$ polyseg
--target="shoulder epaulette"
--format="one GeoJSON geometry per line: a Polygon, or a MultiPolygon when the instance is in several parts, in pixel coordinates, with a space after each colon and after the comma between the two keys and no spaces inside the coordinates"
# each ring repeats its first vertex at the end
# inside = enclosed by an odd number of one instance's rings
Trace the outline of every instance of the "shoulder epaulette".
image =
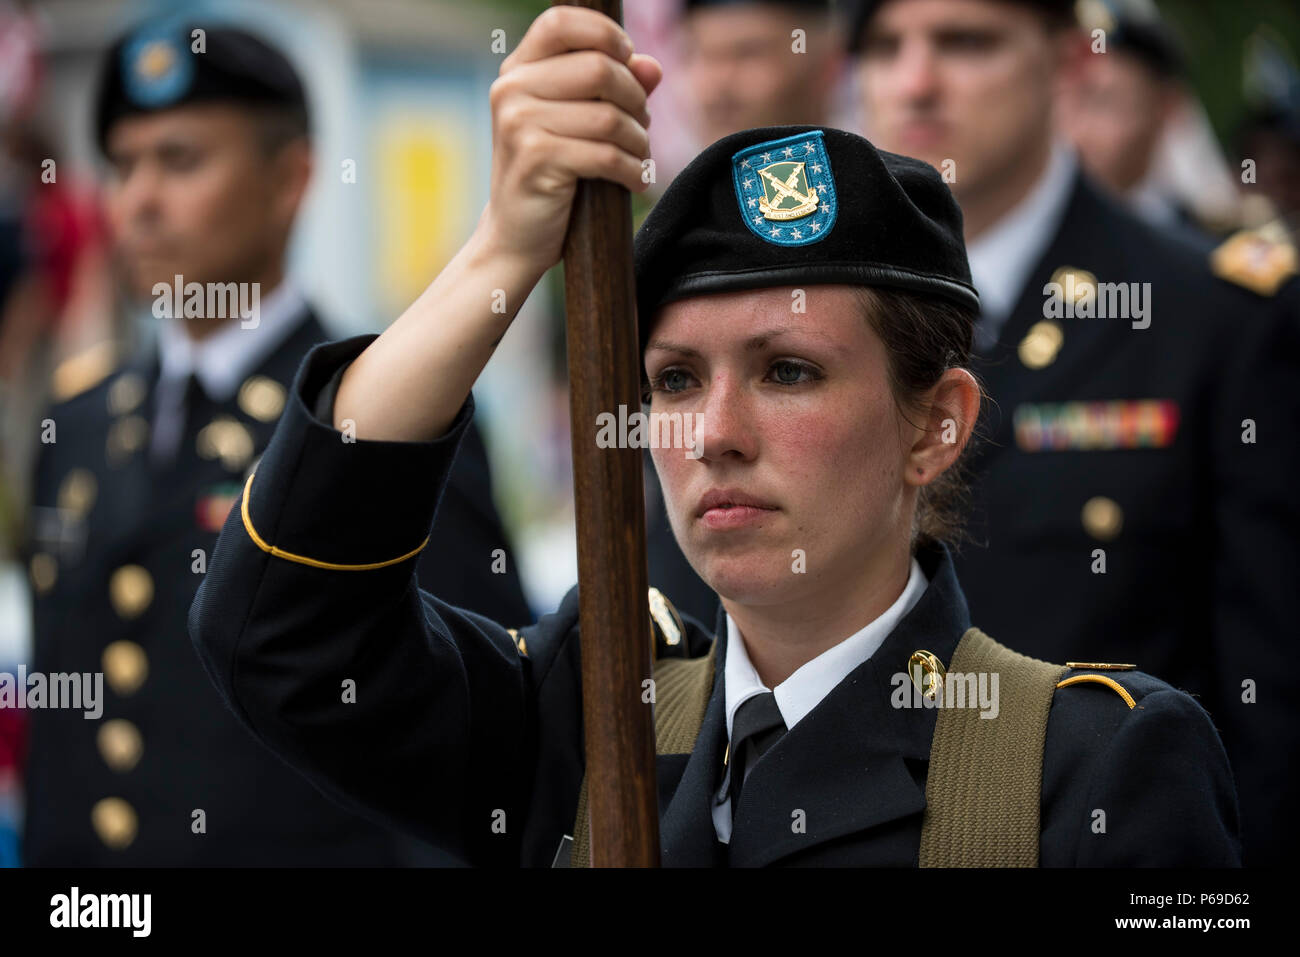
{"type": "Polygon", "coordinates": [[[1238,231],[1226,240],[1211,253],[1210,260],[1211,268],[1215,275],[1264,296],[1273,296],[1286,280],[1299,270],[1297,251],[1279,220],[1260,227],[1238,231]]]}
{"type": "Polygon", "coordinates": [[[53,371],[51,386],[52,399],[56,402],[65,402],[89,390],[102,382],[117,367],[118,351],[114,342],[106,341],[97,344],[60,362],[53,371]]]}
{"type": "Polygon", "coordinates": [[[1092,673],[1099,671],[1131,671],[1136,669],[1136,665],[1093,662],[1066,662],[1067,668],[1085,673],[1074,674],[1064,677],[1055,685],[1059,689],[1080,684],[1095,684],[1108,687],[1122,698],[1131,710],[1136,706],[1135,700],[1128,690],[1118,681],[1108,675],[1092,673]]]}

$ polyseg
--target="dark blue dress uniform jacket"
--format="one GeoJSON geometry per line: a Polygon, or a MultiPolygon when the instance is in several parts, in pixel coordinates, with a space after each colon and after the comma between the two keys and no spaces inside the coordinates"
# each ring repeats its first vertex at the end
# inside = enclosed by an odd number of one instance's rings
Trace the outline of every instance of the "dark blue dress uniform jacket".
{"type": "MultiPolygon", "coordinates": [[[[306,360],[274,438],[248,488],[246,515],[233,510],[190,614],[190,632],[203,663],[236,714],[253,733],[335,799],[482,865],[550,866],[573,822],[583,767],[577,592],[572,589],[556,612],[511,636],[504,624],[454,607],[417,587],[407,554],[419,545],[435,515],[437,496],[473,412],[469,398],[446,435],[430,443],[344,442],[315,404],[321,392],[369,340],[360,338],[319,347],[306,360]],[[356,701],[344,704],[340,689],[354,681],[356,701]],[[320,568],[300,559],[366,568],[320,568]]],[[[919,647],[948,661],[970,621],[946,551],[936,548],[920,554],[931,583],[921,600],[870,659],[859,666],[754,766],[730,847],[716,842],[711,797],[720,783],[726,735],[721,666],[694,753],[657,757],[663,862],[668,866],[915,865],[935,711],[890,707],[893,679],[919,647]],[[790,828],[795,808],[806,812],[806,834],[790,828]]],[[[1041,860],[1044,865],[1235,865],[1239,858],[1235,794],[1223,747],[1205,712],[1190,697],[1143,673],[1118,674],[1136,706],[1100,684],[1058,689],[1051,711],[1043,774],[1041,860]]],[[[686,642],[693,656],[707,652],[711,636],[689,619],[686,642]]]]}
{"type": "MultiPolygon", "coordinates": [[[[35,670],[43,672],[106,672],[103,717],[87,721],[79,710],[30,710],[31,748],[26,773],[26,820],[23,851],[25,863],[38,866],[273,865],[385,865],[448,859],[332,804],[246,734],[211,686],[187,639],[186,616],[202,575],[195,572],[193,549],[202,549],[211,560],[224,511],[204,522],[202,512],[220,508],[222,488],[238,493],[250,461],[205,459],[196,452],[196,431],[218,417],[237,420],[252,438],[252,456],[266,448],[275,424],[248,415],[235,400],[217,403],[197,396],[173,465],[161,468],[150,463],[147,443],[106,457],[106,439],[129,413],[152,425],[157,364],[140,361],[47,413],[57,424],[57,442],[42,449],[33,501],[49,517],[74,468],[91,472],[98,490],[84,516],[84,548],[35,541],[45,563],[55,560],[56,578],[34,601],[35,670]],[[151,597],[135,572],[133,607],[124,609],[113,600],[114,573],[124,566],[141,568],[153,583],[151,597]],[[108,401],[127,376],[139,383],[131,410],[108,401]],[[103,661],[106,648],[138,648],[137,659],[103,661]],[[191,813],[205,811],[207,834],[192,833],[191,813]],[[141,747],[130,761],[133,734],[141,747]]],[[[422,579],[439,582],[460,604],[501,615],[529,616],[512,560],[505,575],[491,573],[491,550],[508,547],[491,499],[485,451],[475,432],[450,478],[434,539],[449,547],[429,551],[421,565],[422,579]]],[[[324,328],[305,311],[301,322],[255,372],[287,388],[309,348],[327,338],[324,328]]]]}
{"type": "Polygon", "coordinates": [[[1208,252],[1155,230],[1078,177],[1058,230],[1031,275],[996,344],[973,365],[991,397],[971,463],[974,480],[970,530],[978,546],[963,548],[955,564],[973,614],[982,628],[1008,646],[1047,661],[1131,661],[1197,697],[1220,729],[1239,787],[1246,866],[1292,862],[1300,847],[1292,822],[1300,787],[1290,756],[1300,749],[1300,698],[1291,687],[1288,666],[1296,647],[1295,593],[1300,577],[1300,440],[1300,282],[1294,279],[1270,297],[1213,275],[1208,252]],[[1016,416],[1060,403],[1123,402],[1162,400],[1178,417],[1172,442],[1141,447],[1080,447],[1078,430],[1060,448],[1038,447],[1033,434],[1017,433],[1016,416]],[[1136,330],[1126,318],[1060,318],[1063,340],[1048,364],[1032,369],[1019,357],[1020,344],[1044,317],[1045,286],[1062,267],[1094,274],[1098,282],[1151,283],[1150,328],[1136,330]],[[1109,500],[1110,519],[1090,522],[1084,508],[1095,499],[1109,500]],[[1094,548],[1105,550],[1106,573],[1093,573],[1094,548]],[[1247,419],[1255,422],[1255,443],[1242,442],[1247,419]]]}

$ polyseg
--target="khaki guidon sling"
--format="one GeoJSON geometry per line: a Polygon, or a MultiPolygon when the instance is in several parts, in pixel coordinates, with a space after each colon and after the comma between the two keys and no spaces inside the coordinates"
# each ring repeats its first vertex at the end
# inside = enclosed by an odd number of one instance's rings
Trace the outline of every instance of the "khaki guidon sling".
{"type": "MultiPolygon", "coordinates": [[[[982,719],[978,708],[939,708],[931,750],[919,858],[921,867],[1034,867],[1038,866],[1042,761],[1049,712],[1057,683],[1067,669],[1013,652],[973,627],[964,634],[947,669],[956,674],[998,673],[1001,705],[997,720],[982,719]]],[[[667,658],[654,662],[656,754],[691,753],[713,688],[716,640],[707,655],[696,659],[667,658]]],[[[586,778],[580,788],[570,860],[573,867],[589,867],[590,854],[586,778]]]]}

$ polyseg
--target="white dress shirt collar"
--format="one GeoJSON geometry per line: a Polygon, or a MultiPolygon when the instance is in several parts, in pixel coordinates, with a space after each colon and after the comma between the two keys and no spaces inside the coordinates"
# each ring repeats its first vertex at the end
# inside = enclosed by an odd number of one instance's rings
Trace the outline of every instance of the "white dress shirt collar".
{"type": "Polygon", "coordinates": [[[967,244],[967,253],[973,280],[981,299],[981,318],[977,328],[977,346],[984,350],[996,342],[999,329],[1014,309],[1034,268],[1058,230],[1070,197],[1078,165],[1074,151],[1057,139],[1053,144],[1046,169],[1029,193],[1008,213],[976,239],[967,244]]]}
{"type": "Polygon", "coordinates": [[[196,341],[185,333],[180,319],[165,319],[159,333],[160,379],[183,382],[193,371],[199,380],[205,392],[213,401],[224,402],[232,398],[244,380],[288,337],[308,305],[292,281],[286,280],[260,300],[257,326],[244,329],[239,319],[232,319],[204,339],[196,341]]]}
{"type": "Polygon", "coordinates": [[[1122,197],[1138,215],[1159,228],[1179,227],[1179,210],[1176,202],[1159,180],[1153,170],[1138,184],[1122,197]]]}
{"type": "Polygon", "coordinates": [[[929,583],[918,561],[913,557],[908,582],[897,600],[875,620],[803,665],[773,689],[769,689],[761,681],[747,653],[742,637],[730,616],[726,615],[727,641],[724,670],[727,734],[730,741],[735,713],[743,701],[756,694],[771,690],[787,727],[791,728],[816,707],[830,691],[876,651],[898,623],[917,603],[929,583]]]}

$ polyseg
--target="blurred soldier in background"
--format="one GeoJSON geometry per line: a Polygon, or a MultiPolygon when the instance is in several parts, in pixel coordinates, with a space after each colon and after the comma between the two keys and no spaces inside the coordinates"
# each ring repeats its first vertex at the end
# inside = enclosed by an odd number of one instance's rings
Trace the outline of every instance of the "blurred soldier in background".
{"type": "Polygon", "coordinates": [[[1182,81],[1183,57],[1172,31],[1149,0],[1091,0],[1079,7],[1090,19],[1082,24],[1093,47],[1104,43],[1104,53],[1083,58],[1079,71],[1067,77],[1060,103],[1059,126],[1077,152],[1084,171],[1125,200],[1140,215],[1161,228],[1192,221],[1192,212],[1159,181],[1157,162],[1161,142],[1188,96],[1182,81]]]}
{"type": "Polygon", "coordinates": [[[1239,159],[1253,161],[1254,180],[1243,182],[1242,191],[1248,198],[1261,195],[1268,200],[1268,214],[1277,216],[1293,244],[1300,235],[1300,70],[1282,41],[1266,29],[1260,29],[1248,42],[1245,63],[1245,91],[1249,112],[1237,135],[1239,159]]]}
{"type": "Polygon", "coordinates": [[[829,0],[686,0],[683,24],[685,39],[684,72],[697,112],[698,130],[705,145],[738,130],[786,124],[824,124],[829,116],[832,96],[844,63],[841,39],[833,34],[829,0]]]}
{"type": "MultiPolygon", "coordinates": [[[[55,373],[57,397],[37,469],[30,569],[34,592],[35,672],[103,674],[100,720],[85,720],[82,710],[32,710],[24,858],[32,865],[380,865],[448,861],[336,806],[249,736],[215,693],[187,639],[186,615],[221,528],[275,427],[299,361],[327,333],[285,273],[287,244],[312,168],[307,102],[299,76],[283,54],[244,30],[194,27],[152,22],[115,43],[104,62],[96,110],[97,141],[110,163],[106,213],[131,295],[153,301],[158,347],[117,369],[107,346],[55,373]]],[[[420,571],[424,582],[438,584],[451,601],[502,620],[531,621],[493,502],[484,445],[476,433],[464,442],[420,571]]],[[[338,683],[323,696],[367,694],[348,687],[348,662],[339,662],[338,683]]]]}
{"type": "MultiPolygon", "coordinates": [[[[833,95],[845,63],[842,38],[835,32],[830,0],[686,0],[683,26],[686,52],[682,64],[686,88],[690,91],[699,135],[704,146],[741,129],[796,124],[825,124],[830,117],[833,95]]],[[[669,596],[678,608],[705,623],[713,622],[719,599],[688,564],[670,529],[658,480],[647,453],[646,464],[648,570],[650,583],[669,596]]]]}
{"type": "MultiPolygon", "coordinates": [[[[1053,98],[1059,82],[1092,54],[1065,0],[889,0],[861,4],[854,30],[872,139],[884,149],[920,157],[943,171],[962,207],[971,271],[982,302],[976,367],[991,397],[974,470],[972,529],[978,547],[968,547],[956,563],[975,619],[1029,654],[1048,660],[1075,660],[1084,646],[1115,663],[1135,663],[1198,695],[1222,730],[1239,786],[1246,864],[1290,861],[1297,842],[1289,823],[1298,793],[1285,757],[1300,746],[1298,703],[1277,663],[1289,659],[1295,626],[1290,596],[1300,575],[1300,507],[1292,489],[1300,464],[1293,430],[1300,416],[1294,384],[1300,332],[1293,256],[1269,257],[1266,237],[1234,238],[1210,255],[1156,230],[1102,193],[1079,170],[1074,152],[1053,137],[1053,98]]],[[[1081,820],[1081,841],[1106,839],[1081,820]]]]}

